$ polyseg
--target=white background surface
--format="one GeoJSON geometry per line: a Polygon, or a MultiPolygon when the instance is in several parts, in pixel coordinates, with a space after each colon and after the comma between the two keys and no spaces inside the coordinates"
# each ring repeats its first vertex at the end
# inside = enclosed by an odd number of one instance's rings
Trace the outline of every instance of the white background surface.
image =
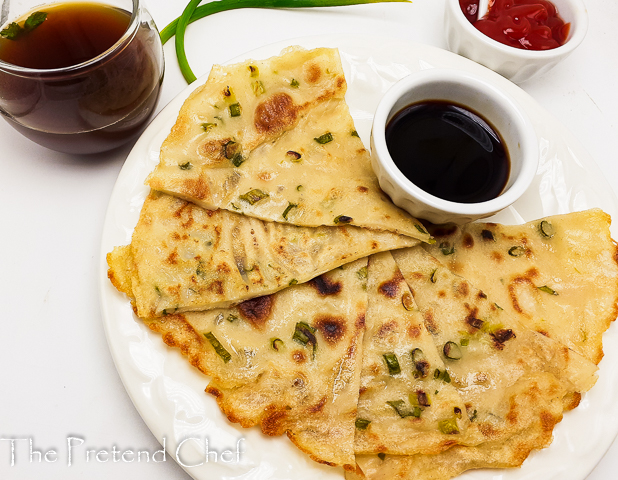
{"type": "MultiPolygon", "coordinates": [[[[9,479],[186,479],[190,477],[168,456],[164,463],[112,461],[112,449],[153,452],[161,448],[135,410],[117,374],[106,343],[99,311],[97,271],[102,222],[113,185],[131,145],[107,154],[80,157],[51,152],[26,140],[5,123],[0,121],[0,209],[3,227],[0,231],[0,298],[3,308],[0,341],[0,438],[22,438],[15,442],[15,463],[12,467],[10,441],[0,441],[0,479],[9,479]],[[29,462],[29,439],[36,451],[56,450],[54,463],[29,462]],[[71,467],[67,464],[67,437],[80,437],[85,443],[75,449],[71,467]],[[109,460],[103,464],[92,456],[86,462],[86,450],[109,451],[109,460]]],[[[372,33],[445,47],[442,19],[443,0],[416,0],[411,4],[389,4],[300,11],[250,10],[227,12],[203,19],[189,27],[186,39],[188,58],[197,76],[207,73],[213,63],[221,63],[262,45],[299,36],[339,33],[372,33]]],[[[542,78],[520,85],[544,107],[562,121],[598,163],[612,185],[618,192],[618,169],[616,165],[618,146],[618,54],[615,35],[618,18],[618,3],[613,0],[587,0],[591,26],[586,40],[572,56],[542,78]]],[[[177,68],[172,41],[166,45],[166,75],[159,109],[186,86],[177,68]]],[[[160,28],[181,13],[185,1],[151,0],[146,4],[160,28]]],[[[589,475],[588,480],[616,479],[618,468],[618,445],[616,441],[599,466],[589,475]]]]}

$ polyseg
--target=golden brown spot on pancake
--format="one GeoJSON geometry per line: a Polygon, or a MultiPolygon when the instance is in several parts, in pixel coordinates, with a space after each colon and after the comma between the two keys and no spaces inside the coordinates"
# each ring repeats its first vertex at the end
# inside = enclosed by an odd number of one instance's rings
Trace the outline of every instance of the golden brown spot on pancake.
{"type": "Polygon", "coordinates": [[[188,202],[182,202],[182,204],[173,214],[174,217],[179,219],[183,228],[189,228],[193,225],[194,221],[192,213],[193,213],[192,205],[188,202]]]}
{"type": "Polygon", "coordinates": [[[500,433],[489,423],[482,422],[484,423],[479,423],[478,427],[482,434],[487,438],[491,438],[500,433]]]}
{"type": "Polygon", "coordinates": [[[474,240],[471,234],[467,233],[465,233],[462,239],[462,245],[466,248],[472,248],[474,245],[474,240]]]}
{"type": "Polygon", "coordinates": [[[465,323],[471,327],[473,332],[479,329],[484,325],[484,321],[478,318],[478,307],[471,308],[466,303],[466,309],[467,307],[469,312],[465,319],[465,323]]]}
{"type": "Polygon", "coordinates": [[[314,318],[313,326],[319,330],[326,341],[330,345],[335,345],[342,339],[346,332],[346,326],[344,318],[342,316],[337,317],[329,315],[321,315],[314,318]]]}
{"type": "Polygon", "coordinates": [[[336,81],[336,85],[338,89],[342,88],[345,84],[346,82],[345,77],[341,76],[339,76],[336,81]]]}
{"type": "Polygon", "coordinates": [[[287,93],[279,93],[272,96],[257,106],[254,115],[254,123],[258,133],[277,134],[282,132],[293,125],[296,121],[299,108],[294,103],[292,98],[287,93]]]}
{"type": "Polygon", "coordinates": [[[379,244],[375,241],[372,241],[371,246],[372,250],[378,249],[379,248],[379,244]]]}
{"type": "Polygon", "coordinates": [[[342,282],[334,282],[324,275],[315,278],[310,281],[309,284],[316,289],[319,295],[322,296],[335,295],[341,292],[342,288],[342,282]]]}
{"type": "Polygon", "coordinates": [[[510,282],[507,288],[508,290],[512,305],[515,311],[521,314],[525,314],[520,304],[519,303],[516,290],[518,286],[528,284],[531,288],[535,288],[534,285],[529,278],[522,276],[517,276],[510,282]]]}
{"type": "Polygon", "coordinates": [[[502,254],[501,253],[497,251],[493,251],[491,254],[491,258],[497,262],[501,262],[504,258],[502,254]]]}
{"type": "Polygon", "coordinates": [[[261,422],[261,428],[263,433],[270,436],[276,436],[280,434],[280,427],[287,415],[286,409],[278,409],[276,406],[272,405],[268,407],[268,408],[266,413],[261,422]]]}
{"type": "Polygon", "coordinates": [[[385,296],[389,298],[394,298],[398,295],[401,283],[404,281],[403,276],[398,269],[393,278],[380,284],[378,288],[378,292],[385,296]]]}
{"type": "Polygon", "coordinates": [[[398,327],[398,324],[395,319],[385,323],[380,326],[376,333],[377,338],[384,338],[390,334],[396,331],[398,327]]]}
{"type": "Polygon", "coordinates": [[[358,186],[357,189],[360,193],[366,193],[370,190],[367,187],[363,186],[358,186]]]}
{"type": "Polygon", "coordinates": [[[563,398],[563,403],[564,409],[568,411],[573,409],[579,406],[582,397],[580,392],[568,392],[563,398]]]}
{"type": "Polygon", "coordinates": [[[196,179],[189,178],[182,181],[182,191],[189,196],[197,199],[202,200],[206,199],[210,197],[210,191],[207,183],[201,175],[196,179]]]}
{"type": "Polygon", "coordinates": [[[428,329],[430,333],[435,334],[439,332],[439,330],[434,318],[433,309],[429,309],[424,312],[423,313],[423,317],[425,324],[426,328],[428,329]]]}
{"type": "Polygon", "coordinates": [[[205,390],[205,392],[210,394],[217,398],[219,398],[223,396],[223,394],[221,391],[214,387],[208,386],[205,390]]]}
{"type": "Polygon", "coordinates": [[[537,332],[547,337],[549,337],[549,333],[547,331],[540,329],[536,329],[537,332]]]}
{"type": "Polygon", "coordinates": [[[167,257],[166,262],[172,265],[176,265],[178,262],[178,258],[179,256],[177,251],[176,249],[167,257]]]}
{"type": "Polygon", "coordinates": [[[528,278],[531,279],[537,278],[539,276],[539,272],[537,268],[534,267],[526,271],[524,275],[528,278]]]}
{"type": "Polygon", "coordinates": [[[477,298],[480,299],[487,299],[487,295],[484,292],[480,291],[477,294],[477,298]]]}
{"type": "Polygon", "coordinates": [[[408,329],[408,334],[411,338],[415,339],[419,337],[420,336],[422,331],[420,327],[417,325],[410,325],[408,329]]]}
{"type": "Polygon", "coordinates": [[[451,264],[451,270],[456,273],[462,272],[464,267],[463,268],[463,264],[460,262],[456,261],[451,264]]]}
{"type": "Polygon", "coordinates": [[[447,297],[446,296],[446,292],[443,290],[442,290],[438,292],[438,296],[441,298],[447,297]]]}
{"type": "Polygon", "coordinates": [[[295,388],[302,388],[305,386],[305,382],[302,376],[297,376],[299,377],[295,378],[292,384],[295,388]]]}
{"type": "Polygon", "coordinates": [[[363,386],[362,385],[359,389],[359,395],[363,395],[368,389],[367,387],[363,386]]]}
{"type": "Polygon", "coordinates": [[[553,431],[554,426],[558,423],[559,419],[558,419],[548,411],[542,411],[540,415],[541,425],[542,429],[544,433],[549,434],[553,431]]]}
{"type": "Polygon", "coordinates": [[[275,176],[273,172],[269,172],[265,171],[263,172],[261,172],[257,175],[260,180],[267,182],[271,180],[275,176]]]}
{"type": "Polygon", "coordinates": [[[458,444],[458,442],[454,440],[447,440],[442,442],[441,442],[440,446],[441,450],[445,450],[453,446],[458,444]]]}
{"type": "Polygon", "coordinates": [[[316,405],[312,406],[308,409],[310,413],[318,413],[322,411],[327,401],[327,397],[325,396],[320,399],[320,400],[316,405]]]}
{"type": "Polygon", "coordinates": [[[242,318],[248,321],[255,327],[262,328],[271,315],[273,306],[273,300],[272,295],[268,295],[246,300],[241,303],[237,307],[242,318]]]}
{"type": "Polygon", "coordinates": [[[414,280],[419,280],[423,278],[424,276],[422,273],[418,272],[414,272],[409,276],[414,280]]]}
{"type": "Polygon", "coordinates": [[[210,282],[206,288],[207,291],[210,291],[218,295],[223,295],[224,293],[223,282],[220,280],[215,280],[211,282],[210,282]]]}
{"type": "Polygon", "coordinates": [[[171,235],[172,239],[178,241],[182,238],[178,232],[173,232],[171,235]]]}
{"type": "Polygon", "coordinates": [[[493,343],[495,348],[499,350],[503,350],[505,342],[514,338],[516,338],[516,334],[510,329],[500,329],[490,334],[491,339],[492,337],[493,343]]]}
{"type": "Polygon", "coordinates": [[[361,313],[357,316],[355,324],[356,330],[356,331],[360,331],[364,328],[365,324],[365,313],[361,313]]]}
{"type": "Polygon", "coordinates": [[[223,262],[218,265],[217,264],[216,271],[219,273],[223,274],[227,274],[231,272],[232,271],[230,267],[226,262],[223,262]]]}
{"type": "Polygon", "coordinates": [[[305,67],[305,78],[308,83],[314,83],[318,82],[322,74],[322,71],[319,65],[315,63],[311,63],[305,67]]]}
{"type": "Polygon", "coordinates": [[[294,350],[296,351],[292,352],[292,357],[295,362],[299,364],[305,363],[306,359],[305,353],[299,350],[294,350]]]}
{"type": "Polygon", "coordinates": [[[456,295],[459,296],[467,297],[469,295],[470,287],[469,289],[469,284],[467,282],[463,281],[457,285],[456,291],[456,295]]]}

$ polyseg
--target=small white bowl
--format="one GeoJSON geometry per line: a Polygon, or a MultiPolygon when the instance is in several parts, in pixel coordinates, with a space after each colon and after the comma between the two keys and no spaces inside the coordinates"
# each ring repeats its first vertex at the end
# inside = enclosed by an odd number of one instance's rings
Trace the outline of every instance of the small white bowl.
{"type": "Polygon", "coordinates": [[[370,141],[372,166],[381,187],[391,198],[394,203],[416,217],[437,224],[452,222],[462,224],[493,215],[515,202],[529,187],[536,173],[539,159],[539,145],[533,125],[528,117],[513,98],[482,78],[467,72],[453,69],[434,68],[414,73],[400,80],[388,90],[378,104],[373,121],[370,141]],[[444,200],[426,192],[411,182],[396,166],[388,150],[385,133],[386,126],[397,112],[409,105],[433,100],[449,102],[468,108],[486,120],[501,136],[510,158],[510,174],[506,185],[501,194],[492,200],[476,203],[461,203],[444,200]]]}
{"type": "Polygon", "coordinates": [[[559,62],[568,56],[582,41],[586,34],[588,26],[588,13],[582,0],[551,0],[557,8],[559,14],[564,21],[571,24],[568,38],[564,45],[553,49],[541,51],[526,50],[508,46],[490,38],[475,28],[466,18],[460,6],[459,0],[446,0],[445,15],[445,26],[447,45],[450,50],[477,62],[497,72],[516,83],[521,83],[531,78],[547,72],[559,62]]]}

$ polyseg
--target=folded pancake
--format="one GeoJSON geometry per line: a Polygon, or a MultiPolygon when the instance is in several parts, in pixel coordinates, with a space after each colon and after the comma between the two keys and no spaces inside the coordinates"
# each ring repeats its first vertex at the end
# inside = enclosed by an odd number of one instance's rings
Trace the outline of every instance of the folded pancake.
{"type": "Polygon", "coordinates": [[[427,250],[452,271],[466,278],[487,294],[508,313],[530,328],[560,342],[597,364],[603,356],[602,335],[618,314],[618,256],[616,246],[610,235],[610,216],[598,209],[554,216],[520,225],[510,226],[487,223],[473,223],[462,226],[435,226],[430,229],[438,241],[433,245],[427,245],[427,250]]]}
{"type": "Polygon", "coordinates": [[[454,431],[452,437],[454,446],[436,455],[384,455],[384,450],[375,449],[374,455],[358,455],[359,471],[355,474],[372,478],[448,479],[470,468],[515,466],[520,464],[532,450],[546,447],[551,441],[551,433],[555,424],[561,420],[563,411],[577,407],[581,395],[595,384],[597,367],[591,362],[555,341],[522,326],[497,305],[483,292],[477,289],[465,279],[453,274],[419,246],[391,252],[413,295],[427,328],[440,352],[448,374],[436,373],[436,378],[447,378],[462,397],[465,407],[461,413],[470,420],[465,432],[454,431]]]}
{"type": "Polygon", "coordinates": [[[223,210],[209,211],[187,201],[154,191],[146,199],[130,245],[116,248],[108,255],[109,277],[118,289],[133,298],[139,317],[150,317],[185,311],[225,307],[248,299],[273,293],[290,285],[305,282],[334,268],[372,253],[413,245],[419,242],[408,237],[387,232],[376,232],[352,226],[309,228],[263,221],[223,210]]]}
{"type": "Polygon", "coordinates": [[[441,375],[434,372],[445,372],[445,365],[414,301],[409,289],[390,252],[370,256],[367,282],[368,304],[366,319],[366,331],[363,343],[363,359],[355,445],[355,453],[390,453],[395,454],[438,453],[456,444],[470,422],[465,412],[466,407],[457,389],[441,375]]]}
{"type": "Polygon", "coordinates": [[[194,367],[213,378],[205,391],[215,396],[221,409],[231,421],[246,427],[258,425],[266,435],[287,434],[296,445],[318,462],[354,468],[354,434],[359,385],[361,354],[367,299],[364,276],[368,259],[364,258],[338,268],[302,285],[295,285],[275,294],[246,301],[231,308],[171,315],[143,320],[154,331],[160,333],[167,344],[180,349],[194,367]]]}
{"type": "Polygon", "coordinates": [[[562,419],[563,405],[558,395],[549,400],[537,392],[553,390],[560,393],[561,387],[557,379],[549,373],[541,373],[529,378],[523,379],[523,384],[504,393],[511,404],[509,414],[513,417],[532,410],[541,412],[530,423],[520,423],[518,429],[507,438],[490,439],[476,446],[468,446],[456,445],[438,454],[432,455],[357,455],[357,470],[353,472],[346,472],[345,480],[448,480],[468,470],[483,468],[512,468],[521,466],[532,450],[547,447],[551,443],[553,427],[562,419]]]}
{"type": "Polygon", "coordinates": [[[162,146],[159,164],[146,181],[150,187],[188,200],[208,209],[225,209],[264,220],[310,227],[348,224],[378,230],[385,230],[426,241],[431,239],[420,222],[394,205],[381,190],[371,166],[370,157],[355,129],[354,123],[344,99],[346,83],[338,53],[335,49],[306,50],[297,48],[288,50],[280,56],[260,61],[253,60],[225,67],[214,67],[205,85],[190,96],[182,107],[176,124],[162,146]]]}

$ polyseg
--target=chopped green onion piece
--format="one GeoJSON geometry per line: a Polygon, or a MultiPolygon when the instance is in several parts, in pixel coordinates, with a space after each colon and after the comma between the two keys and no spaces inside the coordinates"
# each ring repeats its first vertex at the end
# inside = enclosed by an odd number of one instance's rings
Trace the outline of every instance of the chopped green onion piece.
{"type": "Polygon", "coordinates": [[[339,215],[332,221],[336,224],[348,224],[352,222],[353,220],[353,218],[348,216],[343,215],[339,215]]]}
{"type": "Polygon", "coordinates": [[[328,132],[318,137],[315,137],[314,140],[318,143],[322,145],[326,144],[332,141],[333,141],[333,137],[332,133],[328,132]]]}
{"type": "Polygon", "coordinates": [[[538,287],[537,287],[539,290],[552,295],[558,295],[558,293],[556,291],[545,285],[544,286],[538,287]]]}
{"type": "Polygon", "coordinates": [[[239,195],[239,199],[244,201],[252,205],[270,196],[268,194],[258,189],[255,189],[250,191],[243,195],[239,195]]]}
{"type": "Polygon", "coordinates": [[[386,403],[392,407],[402,419],[411,416],[418,418],[421,416],[422,410],[421,408],[416,406],[411,409],[407,408],[403,400],[397,400],[393,401],[387,401],[386,403]]]}
{"type": "Polygon", "coordinates": [[[299,87],[299,83],[296,79],[292,79],[290,83],[290,86],[294,88],[298,88],[299,87]]]}
{"type": "Polygon", "coordinates": [[[189,162],[187,162],[178,166],[182,170],[190,170],[192,168],[192,164],[189,162]]]}
{"type": "Polygon", "coordinates": [[[434,372],[434,379],[438,379],[443,381],[446,383],[450,383],[451,379],[449,374],[447,370],[442,371],[438,369],[437,368],[434,372]]]}
{"type": "Polygon", "coordinates": [[[460,341],[460,345],[463,346],[468,346],[469,344],[469,339],[467,338],[462,338],[460,341]]]}
{"type": "Polygon", "coordinates": [[[248,68],[249,72],[250,70],[250,75],[251,77],[255,77],[259,75],[259,71],[258,67],[253,65],[249,65],[248,68]]]}
{"type": "Polygon", "coordinates": [[[384,460],[386,456],[386,454],[384,453],[378,453],[378,457],[382,460],[384,460]]]}
{"type": "Polygon", "coordinates": [[[407,292],[403,294],[402,299],[402,304],[406,310],[410,311],[414,309],[415,304],[412,295],[408,292],[407,292]]]}
{"type": "Polygon", "coordinates": [[[351,132],[351,136],[355,137],[360,138],[358,132],[355,130],[354,130],[351,132]]]}
{"type": "Polygon", "coordinates": [[[238,320],[238,317],[235,315],[231,314],[230,313],[226,319],[228,322],[232,323],[237,320],[238,320]]]}
{"type": "Polygon", "coordinates": [[[396,356],[394,353],[387,353],[383,355],[383,357],[387,365],[389,372],[389,374],[394,375],[401,373],[401,370],[400,365],[396,356]]]}
{"type": "Polygon", "coordinates": [[[289,202],[288,205],[284,211],[282,215],[285,220],[288,220],[287,215],[288,217],[288,214],[292,209],[297,207],[299,205],[289,202]]]}
{"type": "Polygon", "coordinates": [[[211,332],[209,332],[204,334],[204,335],[209,341],[212,346],[215,350],[218,355],[222,358],[225,363],[228,363],[232,358],[230,353],[228,352],[211,332]]]}
{"type": "Polygon", "coordinates": [[[231,140],[223,144],[222,151],[223,155],[228,159],[232,159],[242,151],[241,145],[237,142],[231,140]]]}
{"type": "Polygon", "coordinates": [[[272,338],[270,344],[271,342],[271,346],[275,351],[279,352],[284,346],[284,342],[281,339],[277,338],[272,338]]]}
{"type": "Polygon", "coordinates": [[[229,106],[230,116],[233,117],[237,117],[241,115],[241,107],[239,103],[235,103],[229,106]]]}
{"type": "Polygon", "coordinates": [[[549,222],[545,220],[544,220],[540,222],[539,229],[542,236],[546,238],[550,238],[554,236],[555,232],[553,225],[549,222]]]}
{"type": "Polygon", "coordinates": [[[301,159],[302,155],[299,153],[295,151],[290,150],[286,152],[286,154],[289,158],[291,161],[296,163],[301,161],[301,159]]]}
{"type": "Polygon", "coordinates": [[[437,274],[436,276],[437,270],[437,268],[432,271],[430,278],[431,283],[436,283],[437,279],[437,274]]]}
{"type": "Polygon", "coordinates": [[[428,233],[422,226],[418,224],[414,224],[415,227],[420,233],[428,235],[428,233]]]}
{"type": "Polygon", "coordinates": [[[252,84],[252,89],[255,96],[258,96],[266,92],[263,84],[260,80],[255,80],[252,84]]]}
{"type": "Polygon", "coordinates": [[[298,185],[296,188],[296,190],[300,192],[301,191],[304,189],[303,185],[298,185]]]}
{"type": "Polygon", "coordinates": [[[512,246],[508,251],[509,256],[518,257],[524,255],[526,250],[523,247],[519,246],[512,246]]]}
{"type": "Polygon", "coordinates": [[[294,333],[292,339],[297,342],[304,346],[312,345],[313,349],[313,358],[315,358],[315,353],[317,346],[317,339],[315,335],[316,329],[304,322],[297,322],[294,333]]]}
{"type": "Polygon", "coordinates": [[[202,129],[206,132],[208,132],[218,125],[215,123],[202,123],[201,125],[202,129]]]}
{"type": "Polygon", "coordinates": [[[460,348],[455,342],[449,341],[443,346],[443,352],[446,358],[453,360],[458,360],[462,358],[462,354],[460,348]]]}
{"type": "Polygon", "coordinates": [[[360,280],[366,280],[368,277],[368,270],[367,266],[364,266],[356,272],[357,276],[360,280]]]}
{"type": "Polygon", "coordinates": [[[449,246],[449,244],[445,242],[442,242],[439,247],[443,255],[447,256],[448,255],[454,254],[455,250],[454,244],[453,246],[449,246]]]}
{"type": "Polygon", "coordinates": [[[298,280],[296,279],[292,279],[291,281],[290,279],[289,286],[292,286],[298,284],[298,280]]]}
{"type": "Polygon", "coordinates": [[[414,406],[428,407],[431,406],[431,400],[428,394],[423,391],[419,391],[410,394],[409,397],[410,404],[414,406]]]}
{"type": "Polygon", "coordinates": [[[357,418],[355,422],[355,425],[356,429],[362,430],[366,430],[371,422],[372,421],[364,419],[358,418],[357,418]]]}
{"type": "Polygon", "coordinates": [[[455,418],[447,419],[439,422],[439,428],[442,433],[447,435],[456,434],[460,433],[459,428],[457,422],[455,418]]]}
{"type": "Polygon", "coordinates": [[[246,160],[242,155],[240,152],[238,154],[237,152],[231,160],[232,164],[236,167],[240,167],[241,164],[246,160]]]}

